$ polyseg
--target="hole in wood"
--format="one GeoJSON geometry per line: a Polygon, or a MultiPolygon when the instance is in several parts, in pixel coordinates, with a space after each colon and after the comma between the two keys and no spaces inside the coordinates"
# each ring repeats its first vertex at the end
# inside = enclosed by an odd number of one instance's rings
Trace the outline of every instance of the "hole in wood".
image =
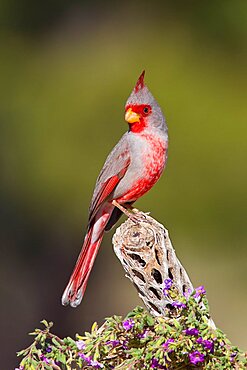
{"type": "Polygon", "coordinates": [[[159,308],[155,306],[152,302],[148,301],[147,303],[150,307],[154,308],[152,309],[154,310],[160,314],[161,314],[161,312],[159,308]]]}
{"type": "Polygon", "coordinates": [[[169,303],[167,305],[166,303],[166,308],[172,311],[176,308],[169,303]]]}
{"type": "Polygon", "coordinates": [[[168,274],[169,278],[173,280],[174,279],[173,272],[173,268],[168,268],[168,274]]]}
{"type": "Polygon", "coordinates": [[[144,298],[145,295],[143,291],[141,290],[140,289],[137,284],[133,282],[133,283],[139,294],[141,294],[144,298]]]}
{"type": "Polygon", "coordinates": [[[159,254],[160,254],[158,250],[155,248],[155,257],[158,264],[161,265],[160,258],[159,259],[159,254]]]}
{"type": "Polygon", "coordinates": [[[143,268],[146,264],[146,263],[138,254],[134,253],[128,255],[134,260],[135,261],[137,261],[143,268]]]}
{"type": "Polygon", "coordinates": [[[169,262],[169,250],[167,248],[166,257],[169,262]]]}
{"type": "Polygon", "coordinates": [[[156,269],[152,269],[151,274],[155,280],[158,284],[162,284],[162,276],[160,272],[156,269]]]}
{"type": "Polygon", "coordinates": [[[140,233],[139,232],[135,232],[131,235],[134,237],[139,237],[140,235],[140,233]]]}
{"type": "Polygon", "coordinates": [[[160,294],[158,292],[155,288],[151,287],[149,289],[160,301],[161,297],[160,294]]]}
{"type": "Polygon", "coordinates": [[[144,282],[145,282],[144,276],[138,271],[134,269],[132,271],[134,275],[144,282]]]}
{"type": "Polygon", "coordinates": [[[181,278],[183,276],[183,272],[181,267],[180,269],[180,274],[181,278]]]}

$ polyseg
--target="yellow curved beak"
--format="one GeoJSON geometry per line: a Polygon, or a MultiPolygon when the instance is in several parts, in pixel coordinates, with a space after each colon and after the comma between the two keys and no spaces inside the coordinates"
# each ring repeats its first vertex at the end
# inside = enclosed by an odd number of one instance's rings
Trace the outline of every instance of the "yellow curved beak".
{"type": "Polygon", "coordinates": [[[139,122],[140,120],[140,115],[136,113],[130,108],[126,111],[125,115],[125,119],[128,123],[132,123],[139,122]]]}

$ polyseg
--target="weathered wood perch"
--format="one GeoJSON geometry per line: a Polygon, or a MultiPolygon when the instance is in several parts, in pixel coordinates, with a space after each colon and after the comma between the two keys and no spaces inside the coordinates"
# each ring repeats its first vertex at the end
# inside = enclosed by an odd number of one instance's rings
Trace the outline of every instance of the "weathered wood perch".
{"type": "MultiPolygon", "coordinates": [[[[165,279],[172,279],[173,284],[180,295],[192,292],[194,288],[186,271],[177,257],[169,236],[168,232],[163,225],[159,223],[147,214],[134,209],[134,212],[139,219],[138,222],[130,218],[117,229],[113,237],[113,248],[123,267],[126,272],[126,276],[130,279],[136,288],[140,297],[149,311],[154,316],[166,316],[166,311],[171,309],[171,298],[163,294],[164,284],[165,279]]],[[[211,318],[209,325],[215,327],[211,318]]]]}

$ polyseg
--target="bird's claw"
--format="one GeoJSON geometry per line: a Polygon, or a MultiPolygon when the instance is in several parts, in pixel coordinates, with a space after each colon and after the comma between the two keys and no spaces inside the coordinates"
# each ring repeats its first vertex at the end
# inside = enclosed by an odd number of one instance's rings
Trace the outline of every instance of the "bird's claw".
{"type": "Polygon", "coordinates": [[[118,208],[129,218],[135,223],[145,222],[149,222],[147,218],[150,212],[145,213],[135,208],[126,208],[115,200],[114,201],[113,199],[112,204],[118,208]]]}
{"type": "Polygon", "coordinates": [[[129,217],[132,221],[136,223],[145,222],[149,222],[147,218],[148,214],[149,213],[145,213],[138,210],[137,209],[133,209],[132,211],[133,213],[129,215],[129,217]]]}

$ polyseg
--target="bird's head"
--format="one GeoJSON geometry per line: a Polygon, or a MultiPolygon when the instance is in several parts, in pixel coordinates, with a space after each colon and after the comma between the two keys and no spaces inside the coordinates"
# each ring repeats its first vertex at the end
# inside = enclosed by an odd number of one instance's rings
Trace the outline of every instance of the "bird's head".
{"type": "Polygon", "coordinates": [[[166,131],[167,129],[164,116],[163,115],[161,109],[151,93],[150,92],[144,82],[145,71],[143,71],[138,80],[133,90],[126,103],[125,108],[125,120],[129,123],[130,131],[138,133],[142,131],[146,128],[155,127],[166,131]]]}

